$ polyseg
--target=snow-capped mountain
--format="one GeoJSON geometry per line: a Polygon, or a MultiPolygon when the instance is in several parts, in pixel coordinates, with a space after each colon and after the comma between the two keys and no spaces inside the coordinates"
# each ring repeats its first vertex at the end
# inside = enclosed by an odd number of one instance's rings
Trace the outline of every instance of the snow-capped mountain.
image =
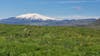
{"type": "Polygon", "coordinates": [[[15,17],[21,19],[25,19],[38,20],[58,20],[55,18],[53,18],[45,16],[40,14],[34,13],[28,13],[30,14],[25,14],[17,16],[15,17]]]}
{"type": "Polygon", "coordinates": [[[17,24],[28,25],[32,25],[45,26],[74,26],[81,25],[79,26],[86,25],[87,25],[97,20],[94,18],[89,19],[91,18],[87,19],[83,19],[75,20],[67,20],[55,18],[50,17],[39,14],[35,13],[28,13],[30,14],[25,14],[14,17],[12,17],[0,20],[0,23],[5,24],[17,24]]]}

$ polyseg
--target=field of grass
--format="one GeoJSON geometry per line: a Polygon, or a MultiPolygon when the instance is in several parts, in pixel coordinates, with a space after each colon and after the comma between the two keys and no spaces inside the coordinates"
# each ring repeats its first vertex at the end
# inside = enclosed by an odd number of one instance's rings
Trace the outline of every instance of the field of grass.
{"type": "Polygon", "coordinates": [[[88,28],[76,27],[55,26],[31,26],[15,25],[8,25],[0,24],[0,56],[100,56],[100,30],[92,29],[88,28]]]}

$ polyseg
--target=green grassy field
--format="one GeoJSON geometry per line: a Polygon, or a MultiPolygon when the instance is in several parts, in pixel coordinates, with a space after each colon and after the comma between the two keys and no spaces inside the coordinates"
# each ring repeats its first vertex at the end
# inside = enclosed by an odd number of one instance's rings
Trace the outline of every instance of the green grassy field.
{"type": "Polygon", "coordinates": [[[0,24],[0,56],[100,56],[100,30],[93,29],[89,28],[75,27],[69,27],[61,26],[63,27],[57,26],[31,26],[15,25],[8,25],[0,24]]]}

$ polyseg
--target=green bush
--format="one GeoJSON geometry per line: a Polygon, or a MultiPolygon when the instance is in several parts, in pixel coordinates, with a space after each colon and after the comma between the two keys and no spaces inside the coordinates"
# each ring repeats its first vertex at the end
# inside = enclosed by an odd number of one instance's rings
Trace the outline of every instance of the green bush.
{"type": "Polygon", "coordinates": [[[100,30],[92,29],[88,28],[76,27],[69,27],[61,26],[63,27],[57,26],[29,26],[25,25],[27,26],[19,25],[5,25],[1,24],[0,27],[0,56],[100,56],[100,30]]]}

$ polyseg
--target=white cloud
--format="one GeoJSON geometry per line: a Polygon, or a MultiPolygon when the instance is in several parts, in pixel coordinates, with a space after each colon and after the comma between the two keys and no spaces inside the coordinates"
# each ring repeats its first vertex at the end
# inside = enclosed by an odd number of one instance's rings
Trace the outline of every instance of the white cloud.
{"type": "MultiPolygon", "coordinates": [[[[45,1],[42,1],[34,2],[34,4],[47,4],[56,3],[60,4],[73,3],[89,3],[100,2],[100,0],[53,0],[47,1],[49,0],[45,1]]],[[[33,5],[33,2],[32,3],[33,5]]]]}
{"type": "Polygon", "coordinates": [[[96,19],[100,18],[99,16],[85,16],[73,15],[74,16],[69,16],[61,17],[57,17],[59,18],[71,20],[72,19],[85,19],[96,18],[96,19]]]}
{"type": "Polygon", "coordinates": [[[80,6],[74,6],[76,7],[72,7],[72,8],[77,10],[81,10],[83,8],[80,6]]]}
{"type": "Polygon", "coordinates": [[[100,0],[87,0],[89,1],[83,0],[72,0],[68,1],[57,1],[55,2],[60,4],[71,3],[87,3],[96,2],[100,2],[100,0]]]}
{"type": "Polygon", "coordinates": [[[1,17],[0,20],[2,19],[1,17]]]}

